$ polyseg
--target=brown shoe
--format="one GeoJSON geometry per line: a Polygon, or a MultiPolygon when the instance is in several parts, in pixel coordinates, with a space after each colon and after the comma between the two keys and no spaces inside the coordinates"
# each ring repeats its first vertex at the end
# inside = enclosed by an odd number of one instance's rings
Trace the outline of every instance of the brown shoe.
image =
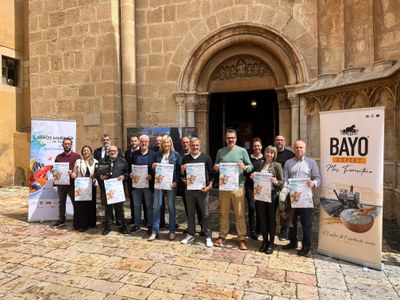
{"type": "Polygon", "coordinates": [[[222,247],[225,240],[225,238],[221,237],[219,237],[215,240],[214,245],[214,246],[218,247],[222,247]]]}
{"type": "Polygon", "coordinates": [[[247,249],[247,244],[245,240],[241,240],[240,242],[239,240],[239,244],[238,248],[241,250],[247,250],[248,248],[247,249]]]}

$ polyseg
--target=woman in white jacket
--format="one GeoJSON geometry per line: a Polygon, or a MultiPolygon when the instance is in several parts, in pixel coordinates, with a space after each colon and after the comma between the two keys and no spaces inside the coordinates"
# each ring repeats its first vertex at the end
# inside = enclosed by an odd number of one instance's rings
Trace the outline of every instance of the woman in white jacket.
{"type": "Polygon", "coordinates": [[[81,148],[81,159],[76,160],[73,172],[70,176],[74,179],[78,177],[89,177],[93,180],[92,191],[92,199],[89,201],[75,201],[73,224],[74,229],[78,230],[82,232],[87,230],[88,228],[92,228],[96,227],[96,189],[94,176],[95,166],[98,162],[93,156],[91,146],[86,145],[81,148]]]}

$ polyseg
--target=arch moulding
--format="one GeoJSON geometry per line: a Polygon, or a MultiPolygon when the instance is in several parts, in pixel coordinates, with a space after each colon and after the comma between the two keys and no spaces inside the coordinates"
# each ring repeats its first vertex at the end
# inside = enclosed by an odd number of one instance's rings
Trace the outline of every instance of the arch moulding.
{"type": "Polygon", "coordinates": [[[298,126],[299,115],[298,102],[292,100],[297,85],[310,81],[305,61],[299,50],[282,35],[269,28],[251,24],[236,24],[221,29],[211,34],[198,45],[191,54],[183,68],[178,81],[177,91],[174,95],[177,105],[179,127],[197,127],[199,136],[206,147],[208,135],[208,119],[210,84],[218,67],[228,60],[243,57],[250,57],[257,61],[263,62],[269,69],[273,79],[268,81],[258,80],[258,84],[246,88],[245,84],[238,91],[262,89],[275,89],[278,95],[281,134],[295,138],[298,126]]]}

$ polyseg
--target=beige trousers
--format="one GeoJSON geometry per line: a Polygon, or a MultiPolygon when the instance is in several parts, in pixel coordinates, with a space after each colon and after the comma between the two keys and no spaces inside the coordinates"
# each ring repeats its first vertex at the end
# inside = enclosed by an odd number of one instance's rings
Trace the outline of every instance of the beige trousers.
{"type": "Polygon", "coordinates": [[[219,191],[220,211],[220,225],[219,236],[225,238],[229,231],[229,217],[230,213],[231,205],[232,204],[235,214],[235,218],[236,228],[238,235],[238,240],[240,241],[246,239],[246,227],[245,216],[244,193],[244,188],[240,188],[236,191],[219,191]]]}

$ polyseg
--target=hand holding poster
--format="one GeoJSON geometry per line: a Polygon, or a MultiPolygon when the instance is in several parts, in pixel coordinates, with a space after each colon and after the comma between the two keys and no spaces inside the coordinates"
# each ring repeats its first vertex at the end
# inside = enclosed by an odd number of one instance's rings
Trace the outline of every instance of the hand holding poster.
{"type": "Polygon", "coordinates": [[[156,168],[155,175],[155,183],[154,188],[156,189],[171,190],[171,187],[173,179],[174,165],[172,164],[164,164],[158,163],[156,168]]]}
{"type": "Polygon", "coordinates": [[[220,163],[220,167],[219,172],[220,172],[219,179],[219,190],[224,191],[237,191],[239,188],[239,167],[237,163],[220,163]]]}
{"type": "Polygon", "coordinates": [[[132,169],[132,176],[133,174],[132,183],[132,187],[137,188],[147,188],[149,187],[149,183],[147,179],[146,181],[146,177],[148,176],[148,166],[146,165],[131,165],[132,169]]]}
{"type": "Polygon", "coordinates": [[[307,182],[311,179],[307,178],[289,178],[290,197],[291,207],[294,208],[312,208],[313,206],[312,189],[307,186],[307,182]]]}
{"type": "Polygon", "coordinates": [[[272,202],[271,197],[271,183],[270,179],[273,175],[271,173],[263,172],[254,172],[254,199],[257,200],[271,203],[272,202]]]}
{"type": "Polygon", "coordinates": [[[54,182],[55,185],[70,185],[70,184],[69,163],[65,162],[55,162],[52,170],[54,182]]]}
{"type": "Polygon", "coordinates": [[[187,190],[200,190],[206,186],[205,177],[205,167],[204,163],[188,163],[187,165],[186,172],[186,176],[187,190]]]}
{"type": "Polygon", "coordinates": [[[93,180],[89,177],[77,177],[75,180],[75,187],[74,185],[75,193],[75,201],[91,201],[92,199],[92,190],[93,180]]]}
{"type": "Polygon", "coordinates": [[[108,205],[125,201],[125,196],[123,184],[123,181],[119,180],[117,179],[119,178],[114,178],[110,179],[104,180],[104,184],[106,193],[106,197],[107,203],[108,205]]]}

